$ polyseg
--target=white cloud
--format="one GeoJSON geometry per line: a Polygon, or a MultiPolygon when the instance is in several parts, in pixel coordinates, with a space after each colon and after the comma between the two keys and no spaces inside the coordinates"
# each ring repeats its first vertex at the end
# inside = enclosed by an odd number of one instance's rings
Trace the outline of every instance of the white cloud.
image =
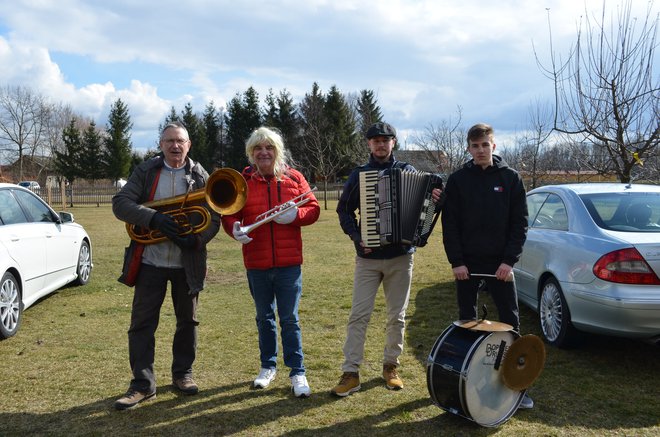
{"type": "MultiPolygon", "coordinates": [[[[147,143],[172,106],[180,111],[188,101],[200,113],[211,100],[219,107],[252,85],[263,99],[270,88],[276,93],[286,88],[298,102],[316,81],[325,92],[333,84],[346,93],[373,88],[385,117],[405,131],[419,129],[429,123],[455,117],[457,105],[463,107],[465,123],[487,119],[511,129],[523,122],[528,102],[550,93],[551,83],[543,78],[534,60],[532,40],[544,61],[548,57],[549,19],[557,52],[565,52],[576,34],[577,24],[585,9],[600,10],[603,0],[547,0],[543,2],[524,0],[485,2],[481,0],[329,0],[231,1],[227,0],[149,1],[61,0],[57,2],[16,0],[4,3],[0,16],[0,83],[30,85],[104,124],[111,104],[119,97],[128,105],[134,124],[134,142],[147,143]]],[[[646,12],[646,2],[634,2],[634,15],[646,12]]]]}

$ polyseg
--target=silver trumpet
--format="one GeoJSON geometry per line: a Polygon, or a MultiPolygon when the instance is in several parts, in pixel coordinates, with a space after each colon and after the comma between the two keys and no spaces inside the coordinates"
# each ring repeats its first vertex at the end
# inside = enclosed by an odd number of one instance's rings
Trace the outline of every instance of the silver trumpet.
{"type": "Polygon", "coordinates": [[[259,215],[255,218],[255,222],[249,225],[240,227],[241,231],[247,234],[257,228],[271,221],[293,208],[302,206],[315,198],[311,197],[305,197],[317,190],[317,186],[308,191],[293,198],[288,201],[269,210],[259,215]]]}

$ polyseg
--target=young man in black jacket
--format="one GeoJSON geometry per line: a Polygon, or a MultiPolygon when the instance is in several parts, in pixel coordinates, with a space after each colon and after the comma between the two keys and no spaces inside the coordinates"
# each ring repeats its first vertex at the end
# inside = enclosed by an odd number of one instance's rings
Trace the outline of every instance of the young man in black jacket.
{"type": "MultiPolygon", "coordinates": [[[[515,331],[519,331],[519,313],[515,282],[511,280],[513,266],[519,260],[526,237],[528,223],[525,187],[519,174],[507,165],[502,158],[493,154],[496,147],[493,128],[486,124],[480,123],[469,129],[467,136],[468,151],[473,158],[449,177],[444,192],[446,196],[442,216],[443,241],[446,254],[456,280],[459,320],[477,320],[477,301],[479,284],[482,278],[474,274],[495,275],[484,279],[497,308],[500,320],[512,326],[515,331]]],[[[526,395],[519,408],[533,408],[533,401],[526,395]]]]}

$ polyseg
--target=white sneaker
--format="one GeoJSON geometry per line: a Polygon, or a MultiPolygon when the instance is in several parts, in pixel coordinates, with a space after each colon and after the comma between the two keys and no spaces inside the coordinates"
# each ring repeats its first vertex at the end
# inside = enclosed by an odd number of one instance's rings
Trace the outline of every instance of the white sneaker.
{"type": "Polygon", "coordinates": [[[276,369],[269,369],[261,368],[259,374],[255,380],[253,384],[254,388],[266,388],[275,377],[276,375],[276,369]]]}
{"type": "Polygon", "coordinates": [[[295,396],[299,398],[309,397],[311,393],[311,390],[305,375],[295,375],[291,377],[292,390],[295,396]]]}

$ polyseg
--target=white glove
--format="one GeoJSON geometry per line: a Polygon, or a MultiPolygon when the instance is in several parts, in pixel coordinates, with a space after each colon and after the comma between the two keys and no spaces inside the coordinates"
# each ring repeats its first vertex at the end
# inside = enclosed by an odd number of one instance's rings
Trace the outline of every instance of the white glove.
{"type": "Polygon", "coordinates": [[[253,239],[246,234],[245,232],[240,229],[241,227],[240,222],[236,221],[233,226],[233,234],[234,238],[242,244],[246,244],[252,241],[253,239]]]}
{"type": "Polygon", "coordinates": [[[283,224],[288,224],[292,222],[296,219],[298,211],[298,207],[294,206],[275,218],[274,220],[276,223],[283,224]]]}

